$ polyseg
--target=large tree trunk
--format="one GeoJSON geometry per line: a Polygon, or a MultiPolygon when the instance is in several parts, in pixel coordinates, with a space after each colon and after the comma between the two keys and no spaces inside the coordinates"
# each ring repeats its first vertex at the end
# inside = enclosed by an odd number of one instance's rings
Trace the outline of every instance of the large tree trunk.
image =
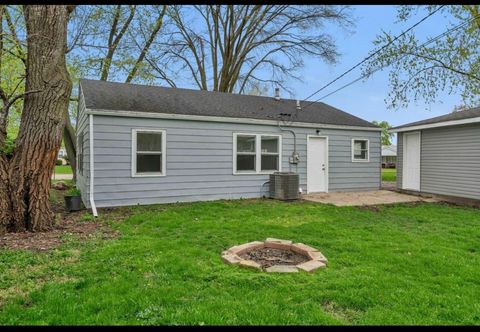
{"type": "MultiPolygon", "coordinates": [[[[20,128],[13,157],[8,163],[8,194],[11,201],[5,205],[10,207],[10,211],[0,214],[1,218],[7,218],[7,231],[44,231],[50,229],[54,222],[54,216],[50,208],[49,199],[50,179],[61,142],[66,119],[66,112],[72,87],[71,81],[67,71],[65,57],[67,34],[67,22],[73,6],[47,5],[28,5],[24,7],[27,36],[27,47],[26,82],[25,91],[36,91],[25,96],[20,128]]],[[[0,198],[2,202],[6,193],[0,193],[0,198]]]]}

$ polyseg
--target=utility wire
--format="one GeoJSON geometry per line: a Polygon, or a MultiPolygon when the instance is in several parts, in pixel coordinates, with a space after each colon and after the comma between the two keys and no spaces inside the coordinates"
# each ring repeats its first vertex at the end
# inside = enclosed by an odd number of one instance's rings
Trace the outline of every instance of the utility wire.
{"type": "MultiPolygon", "coordinates": [[[[361,80],[386,67],[388,65],[384,65],[377,68],[365,74],[337,89],[330,93],[319,98],[305,106],[302,108],[304,109],[312,104],[330,96],[331,95],[361,80]]],[[[415,47],[414,49],[421,48],[437,40],[454,31],[459,29],[464,26],[469,24],[478,18],[480,18],[480,15],[477,16],[452,28],[433,38],[420,45],[415,47]]],[[[397,60],[401,60],[409,54],[405,54],[397,60]]]]}
{"type": "MultiPolygon", "coordinates": [[[[342,74],[319,89],[304,99],[305,101],[317,94],[352,71],[380,52],[382,51],[400,38],[420,24],[431,16],[436,13],[446,5],[441,5],[441,6],[426,16],[406,30],[397,36],[388,43],[370,55],[365,58],[360,62],[355,65],[342,74]]],[[[308,103],[306,107],[312,103],[308,103]]]]}

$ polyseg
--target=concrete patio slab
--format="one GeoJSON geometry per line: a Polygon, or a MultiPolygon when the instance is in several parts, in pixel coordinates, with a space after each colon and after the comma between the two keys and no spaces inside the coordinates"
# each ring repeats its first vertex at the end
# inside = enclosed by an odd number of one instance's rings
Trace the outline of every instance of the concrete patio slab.
{"type": "Polygon", "coordinates": [[[373,191],[345,192],[319,193],[307,194],[300,196],[305,200],[328,204],[332,204],[338,206],[355,206],[370,205],[389,204],[411,202],[437,202],[440,200],[433,198],[428,198],[405,194],[387,190],[375,190],[373,191]]]}

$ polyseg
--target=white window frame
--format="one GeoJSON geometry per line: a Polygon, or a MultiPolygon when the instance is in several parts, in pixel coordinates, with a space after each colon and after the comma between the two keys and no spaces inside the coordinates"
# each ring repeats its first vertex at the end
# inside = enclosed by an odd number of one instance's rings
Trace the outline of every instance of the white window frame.
{"type": "MultiPolygon", "coordinates": [[[[260,134],[256,133],[233,133],[233,163],[232,167],[233,171],[233,175],[241,175],[264,174],[271,174],[278,171],[279,173],[282,169],[282,135],[270,133],[264,133],[260,134]],[[255,157],[256,155],[255,164],[255,171],[237,171],[236,167],[237,163],[237,136],[255,136],[255,157]],[[278,169],[279,170],[261,171],[261,158],[262,154],[261,149],[261,140],[262,136],[267,137],[274,137],[278,138],[278,169]]],[[[276,153],[262,153],[265,155],[277,155],[276,153]]]]}
{"type": "Polygon", "coordinates": [[[361,138],[353,138],[351,141],[351,154],[352,162],[369,162],[370,150],[369,143],[369,139],[361,138]],[[367,143],[367,158],[365,159],[357,159],[355,158],[354,149],[354,145],[355,141],[366,141],[367,143]]]}
{"type": "Polygon", "coordinates": [[[166,145],[167,135],[166,130],[160,129],[153,129],[134,128],[132,131],[132,139],[131,170],[131,177],[159,177],[166,176],[166,160],[167,156],[166,149],[166,145]],[[136,159],[137,153],[137,133],[162,133],[162,144],[161,149],[162,163],[161,168],[162,166],[162,172],[142,173],[137,173],[137,157],[136,159]]]}

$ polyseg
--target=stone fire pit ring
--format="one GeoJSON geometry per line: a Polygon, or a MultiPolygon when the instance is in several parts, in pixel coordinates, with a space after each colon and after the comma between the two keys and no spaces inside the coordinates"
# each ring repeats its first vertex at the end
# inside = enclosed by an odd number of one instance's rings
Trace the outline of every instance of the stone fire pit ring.
{"type": "Polygon", "coordinates": [[[270,272],[298,272],[301,270],[308,272],[313,272],[318,269],[326,267],[327,259],[321,252],[314,248],[302,243],[297,243],[293,244],[292,241],[272,238],[268,238],[264,241],[255,241],[232,247],[222,253],[222,259],[225,263],[270,272]],[[304,262],[294,265],[275,265],[265,268],[260,264],[254,260],[242,258],[241,256],[254,250],[262,249],[263,248],[267,248],[278,249],[299,254],[306,257],[304,262]]]}

